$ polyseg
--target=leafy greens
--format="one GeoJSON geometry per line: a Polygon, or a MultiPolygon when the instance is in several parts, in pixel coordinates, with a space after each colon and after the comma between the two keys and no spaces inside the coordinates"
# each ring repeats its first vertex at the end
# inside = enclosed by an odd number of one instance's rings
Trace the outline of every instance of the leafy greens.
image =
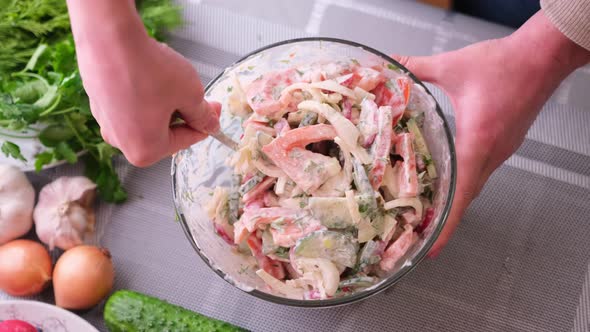
{"type": "MultiPolygon", "coordinates": [[[[77,66],[75,50],[65,0],[0,0],[0,90],[0,130],[0,149],[6,156],[25,161],[18,145],[12,142],[10,138],[26,138],[37,139],[47,148],[35,157],[35,170],[40,171],[45,165],[62,160],[75,164],[80,157],[85,163],[87,176],[96,182],[101,199],[110,202],[121,202],[128,198],[113,165],[113,158],[120,152],[102,140],[99,126],[91,114],[88,97],[85,93],[77,66]]],[[[136,5],[149,35],[159,40],[163,39],[165,30],[181,25],[180,9],[169,0],[137,0],[136,5]]]]}

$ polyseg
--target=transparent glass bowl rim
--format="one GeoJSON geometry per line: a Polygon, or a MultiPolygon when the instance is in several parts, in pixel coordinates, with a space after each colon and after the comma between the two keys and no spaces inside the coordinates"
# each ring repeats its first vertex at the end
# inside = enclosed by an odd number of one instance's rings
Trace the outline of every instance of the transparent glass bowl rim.
{"type": "MultiPolygon", "coordinates": [[[[280,46],[305,42],[330,42],[342,44],[362,49],[379,57],[388,62],[393,64],[409,75],[413,80],[424,88],[428,94],[432,96],[436,104],[436,112],[443,121],[443,125],[449,149],[451,168],[449,187],[446,204],[441,214],[441,221],[433,231],[433,233],[422,248],[413,259],[413,264],[403,267],[376,287],[341,297],[322,300],[301,300],[291,299],[270,294],[256,289],[249,291],[243,291],[263,300],[276,304],[307,308],[321,308],[334,307],[353,303],[366,299],[383,291],[395,284],[415,268],[424,258],[440,234],[450,213],[456,185],[456,156],[452,133],[440,106],[432,94],[422,82],[405,67],[389,56],[377,50],[359,43],[338,38],[320,37],[289,39],[262,47],[244,56],[226,68],[232,68],[249,58],[263,52],[280,46]]],[[[228,280],[224,272],[212,266],[208,259],[194,239],[187,221],[176,200],[176,155],[172,160],[172,171],[173,199],[177,216],[184,232],[193,247],[205,264],[224,280],[234,287],[238,288],[228,280]]],[[[225,73],[225,69],[208,83],[204,90],[206,94],[225,73]]]]}

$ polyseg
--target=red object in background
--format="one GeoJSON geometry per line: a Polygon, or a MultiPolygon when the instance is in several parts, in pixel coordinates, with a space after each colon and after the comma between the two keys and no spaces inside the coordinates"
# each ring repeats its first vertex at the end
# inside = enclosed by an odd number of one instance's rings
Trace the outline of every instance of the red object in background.
{"type": "Polygon", "coordinates": [[[38,332],[39,330],[35,327],[29,323],[24,321],[18,320],[6,320],[0,322],[0,332],[38,332]]]}

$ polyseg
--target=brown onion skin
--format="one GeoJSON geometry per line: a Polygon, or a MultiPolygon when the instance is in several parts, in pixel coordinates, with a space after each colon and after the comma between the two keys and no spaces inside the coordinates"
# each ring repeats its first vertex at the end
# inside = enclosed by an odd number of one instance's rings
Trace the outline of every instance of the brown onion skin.
{"type": "Polygon", "coordinates": [[[109,294],[113,287],[114,281],[114,269],[110,254],[107,249],[85,245],[81,245],[72,248],[65,252],[58,260],[55,266],[53,277],[53,285],[55,296],[56,305],[65,309],[78,310],[82,310],[91,308],[97,304],[109,294]]]}
{"type": "Polygon", "coordinates": [[[21,240],[15,240],[0,246],[0,289],[13,296],[28,296],[35,295],[41,292],[50,282],[52,273],[52,265],[51,258],[47,250],[44,246],[37,242],[29,240],[19,239],[21,240]]]}

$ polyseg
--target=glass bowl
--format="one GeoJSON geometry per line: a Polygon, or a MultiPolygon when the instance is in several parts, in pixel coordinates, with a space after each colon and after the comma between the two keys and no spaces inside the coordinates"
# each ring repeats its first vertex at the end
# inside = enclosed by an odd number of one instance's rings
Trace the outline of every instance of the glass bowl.
{"type": "MultiPolygon", "coordinates": [[[[352,303],[378,293],[395,284],[421,262],[441,232],[449,213],[455,189],[456,173],[455,149],[451,132],[441,109],[428,90],[415,76],[408,73],[426,98],[410,100],[413,107],[426,109],[423,130],[439,175],[435,185],[436,192],[433,203],[434,218],[420,238],[399,262],[397,267],[377,284],[369,288],[346,296],[321,300],[299,300],[287,298],[267,292],[264,282],[255,274],[256,266],[254,258],[240,253],[229,245],[215,233],[213,224],[207,216],[204,206],[211,197],[212,190],[217,186],[230,187],[231,169],[224,163],[232,151],[214,139],[209,138],[177,153],[172,160],[173,195],[178,219],[188,239],[206,264],[221,277],[234,286],[254,296],[273,303],[303,307],[329,307],[352,303]]],[[[358,61],[363,65],[390,64],[406,72],[406,68],[381,52],[354,42],[329,38],[303,38],[279,42],[253,52],[229,67],[206,86],[206,99],[222,102],[223,108],[220,122],[222,131],[238,142],[242,132],[241,121],[227,112],[227,97],[232,88],[233,80],[237,74],[243,86],[266,72],[303,64],[330,61],[358,61]]]]}

